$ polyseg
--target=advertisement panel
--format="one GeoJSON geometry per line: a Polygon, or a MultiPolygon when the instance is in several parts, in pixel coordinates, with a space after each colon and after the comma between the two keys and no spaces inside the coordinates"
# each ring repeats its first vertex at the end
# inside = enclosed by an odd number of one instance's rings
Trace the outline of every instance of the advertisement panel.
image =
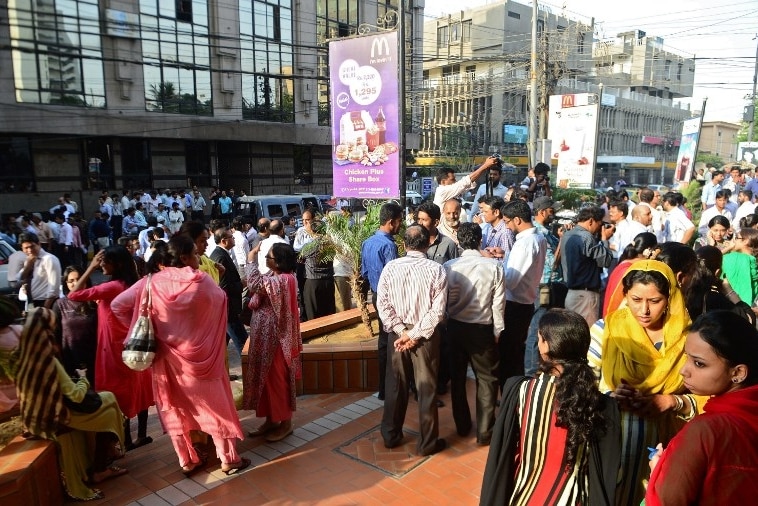
{"type": "Polygon", "coordinates": [[[756,160],[758,157],[758,142],[738,142],[738,159],[739,161],[751,164],[758,164],[758,160],[756,160]]]}
{"type": "Polygon", "coordinates": [[[397,32],[388,32],[329,42],[329,54],[332,124],[333,195],[340,197],[369,198],[396,198],[400,197],[399,182],[400,154],[398,150],[399,97],[397,32]]]}
{"type": "Polygon", "coordinates": [[[561,188],[577,188],[592,189],[595,169],[595,157],[597,133],[597,123],[599,115],[599,103],[597,94],[586,93],[584,94],[560,95],[550,96],[549,109],[548,137],[552,143],[552,158],[558,159],[556,185],[561,188]]]}
{"type": "Polygon", "coordinates": [[[700,130],[701,118],[693,118],[683,122],[683,128],[682,132],[674,177],[674,182],[690,182],[694,169],[698,141],[700,130]]]}

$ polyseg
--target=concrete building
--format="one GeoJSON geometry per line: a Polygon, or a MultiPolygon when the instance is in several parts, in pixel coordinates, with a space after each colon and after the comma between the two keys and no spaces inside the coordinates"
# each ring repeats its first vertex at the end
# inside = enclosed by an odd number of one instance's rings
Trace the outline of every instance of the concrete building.
{"type": "MultiPolygon", "coordinates": [[[[667,49],[660,38],[648,37],[640,31],[622,33],[610,40],[593,42],[593,26],[540,7],[538,59],[542,69],[538,76],[540,117],[545,118],[548,95],[599,92],[598,83],[604,84],[596,180],[624,177],[630,184],[660,183],[661,166],[666,168],[665,181],[671,181],[682,123],[692,115],[687,106],[679,105],[675,100],[692,95],[695,61],[667,49]]],[[[420,164],[432,165],[446,157],[454,157],[461,151],[482,156],[496,151],[524,170],[527,164],[526,137],[532,7],[508,0],[504,3],[466,10],[424,23],[424,86],[420,92],[421,112],[418,127],[421,133],[420,164]]],[[[546,137],[546,121],[540,120],[540,138],[546,137]]]]}
{"type": "Polygon", "coordinates": [[[713,154],[720,157],[724,162],[737,159],[737,147],[738,145],[737,136],[742,126],[738,124],[720,121],[704,122],[701,129],[701,134],[698,146],[698,152],[713,154]]]}
{"type": "MultiPolygon", "coordinates": [[[[0,3],[0,16],[8,22],[0,24],[0,172],[0,212],[47,209],[59,192],[70,191],[79,202],[94,203],[101,189],[211,187],[234,188],[252,194],[304,191],[331,193],[331,155],[327,40],[357,34],[360,23],[373,23],[399,4],[398,0],[317,0],[305,3],[286,0],[139,0],[11,0],[0,3]],[[296,181],[311,182],[305,186],[296,185],[296,181]]],[[[422,21],[424,0],[415,0],[409,7],[409,39],[422,21]]]]}

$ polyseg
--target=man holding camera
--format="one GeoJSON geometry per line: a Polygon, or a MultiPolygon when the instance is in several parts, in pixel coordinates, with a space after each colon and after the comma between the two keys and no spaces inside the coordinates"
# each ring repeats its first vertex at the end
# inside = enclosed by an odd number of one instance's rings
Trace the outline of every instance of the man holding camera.
{"type": "Polygon", "coordinates": [[[533,169],[534,174],[534,178],[530,178],[530,182],[525,191],[526,191],[529,198],[529,202],[533,202],[535,198],[544,197],[551,197],[552,195],[549,176],[550,166],[543,162],[538,162],[533,169]]]}
{"type": "Polygon", "coordinates": [[[583,316],[591,327],[599,318],[601,303],[600,294],[602,269],[610,266],[613,254],[609,247],[608,241],[613,234],[615,229],[612,224],[603,222],[604,212],[600,207],[591,206],[580,209],[576,217],[576,225],[570,230],[564,233],[559,244],[562,268],[568,291],[565,302],[565,308],[576,312],[583,316]]]}
{"type": "Polygon", "coordinates": [[[441,208],[447,200],[456,198],[475,187],[476,181],[485,171],[494,166],[502,166],[502,161],[499,156],[491,156],[478,168],[470,174],[463,177],[460,181],[456,181],[455,172],[449,168],[443,168],[439,170],[436,177],[438,185],[435,191],[433,202],[441,208]]]}

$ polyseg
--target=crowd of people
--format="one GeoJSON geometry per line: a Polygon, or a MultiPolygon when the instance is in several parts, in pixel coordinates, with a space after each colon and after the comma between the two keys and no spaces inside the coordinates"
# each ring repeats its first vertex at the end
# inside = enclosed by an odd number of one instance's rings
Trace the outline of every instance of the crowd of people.
{"type": "MultiPolygon", "coordinates": [[[[758,338],[754,310],[758,289],[758,225],[751,183],[738,169],[726,182],[718,169],[703,186],[699,231],[678,193],[643,188],[634,203],[623,188],[608,191],[598,203],[580,208],[572,222],[554,223],[562,204],[553,200],[545,164],[538,164],[520,189],[502,188],[499,162],[494,157],[458,182],[453,171],[441,169],[434,198],[414,209],[410,223],[398,203],[381,205],[378,230],[361,247],[361,273],[379,318],[377,397],[385,402],[380,431],[387,449],[403,445],[405,416],[412,396],[418,401],[418,455],[434,455],[448,447],[439,430],[440,397],[449,390],[456,433],[490,449],[482,484],[481,504],[658,504],[719,503],[758,491],[750,477],[758,465],[751,439],[758,435],[752,411],[758,401],[758,338]],[[461,222],[461,198],[487,172],[470,222],[461,222]],[[474,417],[469,408],[466,391],[467,367],[473,370],[476,385],[474,417]]],[[[149,202],[130,201],[118,239],[112,235],[114,215],[101,208],[88,229],[92,258],[85,267],[85,250],[76,256],[60,237],[76,236],[63,213],[75,207],[65,195],[53,213],[57,234],[32,220],[15,238],[22,249],[9,265],[9,279],[21,287],[29,311],[23,326],[15,325],[19,306],[0,299],[0,363],[17,390],[0,380],[0,407],[19,402],[25,429],[32,435],[55,439],[81,457],[62,460],[69,496],[88,499],[100,493],[92,485],[127,471],[113,463],[125,452],[152,442],[146,431],[147,409],[155,403],[163,429],[170,437],[182,472],[189,475],[206,464],[211,444],[225,473],[233,474],[251,464],[236,451],[236,440],[244,437],[230,389],[226,355],[229,341],[241,355],[248,340],[248,367],[243,370],[242,410],[254,410],[263,421],[247,434],[274,442],[292,435],[296,380],[301,376],[300,321],[327,315],[352,305],[345,281],[350,275],[336,258],[327,262],[308,245],[322,234],[316,210],[306,210],[299,230],[278,219],[235,217],[230,195],[219,191],[217,215],[207,225],[189,192],[163,192],[174,200],[167,206],[155,192],[147,192],[149,202]],[[123,344],[146,304],[149,299],[157,343],[156,360],[147,372],[134,372],[120,361],[123,344]],[[92,386],[103,401],[94,413],[83,416],[63,400],[81,401],[92,386]],[[74,433],[99,433],[95,453],[88,456],[74,433]],[[55,385],[48,393],[35,387],[44,375],[55,385]],[[104,283],[91,283],[97,270],[109,277],[104,283]],[[137,418],[137,437],[132,437],[130,418],[137,418]]]]}
{"type": "Polygon", "coordinates": [[[451,170],[440,170],[434,202],[418,206],[403,236],[405,256],[400,256],[393,237],[400,231],[403,219],[400,207],[386,203],[381,210],[379,231],[362,246],[362,274],[369,282],[380,321],[379,353],[380,359],[379,398],[386,400],[381,432],[388,449],[401,444],[409,392],[417,396],[419,411],[418,455],[431,455],[447,447],[438,430],[439,395],[450,385],[453,419],[459,436],[468,437],[474,429],[476,445],[491,445],[480,498],[483,504],[639,504],[645,497],[652,504],[724,503],[756,492],[750,477],[758,464],[753,446],[744,449],[731,465],[714,432],[733,422],[737,427],[724,435],[738,447],[756,435],[757,424],[746,415],[758,397],[758,387],[749,374],[758,355],[758,333],[755,326],[755,277],[758,246],[751,181],[735,167],[725,183],[722,170],[710,170],[712,189],[704,189],[700,236],[681,193],[642,189],[635,203],[623,187],[609,191],[595,204],[580,208],[571,223],[553,223],[559,205],[540,186],[542,166],[524,189],[499,186],[500,169],[492,159],[458,182],[451,170]],[[471,223],[461,222],[461,194],[475,189],[474,179],[485,172],[491,177],[479,189],[471,223]],[[473,420],[466,399],[466,366],[476,377],[476,416],[473,420]],[[650,448],[656,448],[662,464],[650,476],[650,448]],[[726,497],[715,490],[719,478],[731,480],[726,497]],[[740,329],[740,339],[729,343],[729,326],[740,329]],[[729,200],[733,194],[739,206],[729,214],[729,200]]]}

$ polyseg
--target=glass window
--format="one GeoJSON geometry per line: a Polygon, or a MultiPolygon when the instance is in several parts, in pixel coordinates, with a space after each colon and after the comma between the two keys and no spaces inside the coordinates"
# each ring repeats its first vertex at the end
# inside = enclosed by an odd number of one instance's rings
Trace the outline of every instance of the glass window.
{"type": "Polygon", "coordinates": [[[207,22],[207,0],[140,0],[141,30],[145,63],[143,67],[147,110],[168,113],[202,115],[212,115],[212,95],[210,83],[210,52],[207,22]],[[160,13],[156,19],[155,12],[160,13]]]}
{"type": "Polygon", "coordinates": [[[71,105],[102,108],[106,106],[98,5],[95,0],[48,0],[44,2],[14,2],[8,7],[11,42],[12,48],[25,48],[25,51],[12,51],[16,100],[23,102],[71,105]]]}
{"type": "Polygon", "coordinates": [[[29,139],[22,137],[0,137],[0,192],[25,192],[34,190],[34,172],[29,139]]]}
{"type": "Polygon", "coordinates": [[[267,206],[268,210],[268,216],[271,218],[279,218],[284,216],[284,210],[282,206],[278,204],[274,205],[269,205],[267,206]]]}
{"type": "Polygon", "coordinates": [[[293,72],[292,23],[291,2],[278,0],[242,0],[239,7],[241,42],[242,91],[243,95],[243,118],[279,122],[294,122],[294,81],[292,77],[293,72]]]}

